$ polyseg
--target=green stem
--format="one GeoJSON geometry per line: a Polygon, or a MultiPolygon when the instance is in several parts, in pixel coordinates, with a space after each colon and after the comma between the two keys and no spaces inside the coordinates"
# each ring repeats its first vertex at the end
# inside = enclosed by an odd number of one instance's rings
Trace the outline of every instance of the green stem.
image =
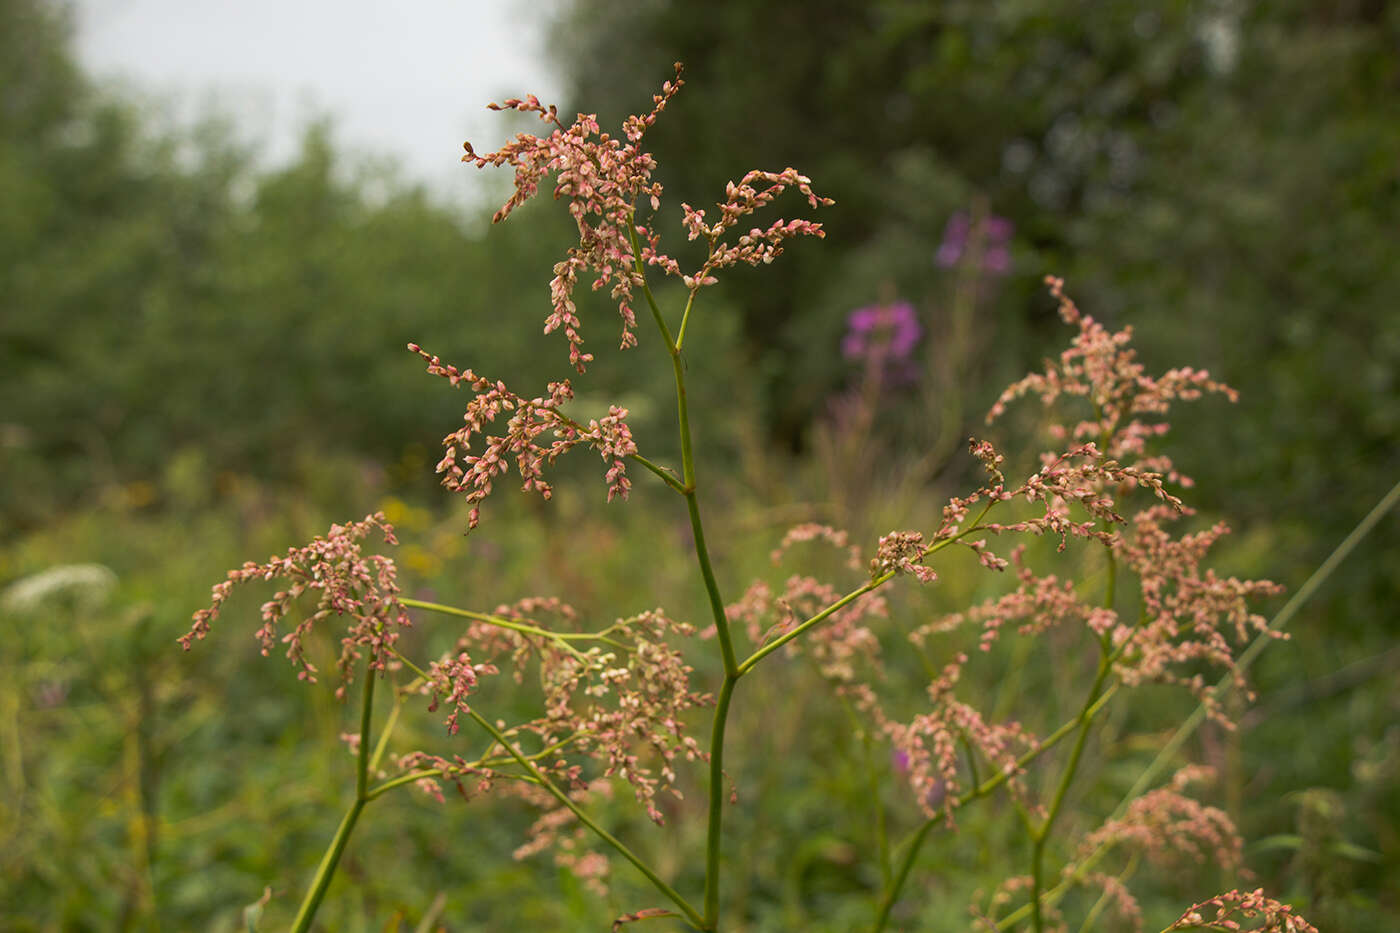
{"type": "Polygon", "coordinates": [[[519,751],[498,728],[474,709],[468,709],[469,715],[536,780],[583,824],[606,842],[642,873],[654,887],[681,909],[690,923],[700,929],[709,929],[700,914],[677,892],[654,872],[639,856],[599,824],[538,768],[529,758],[519,751]]]}
{"type": "MultiPolygon", "coordinates": [[[[950,809],[956,810],[996,790],[1040,756],[1054,747],[1077,728],[1086,714],[1091,720],[1105,705],[1118,689],[1115,685],[1109,687],[1085,712],[1065,722],[1047,737],[1034,749],[1025,753],[1017,759],[1015,768],[1010,771],[1002,770],[952,802],[950,809]]],[[[905,851],[893,883],[886,891],[880,902],[873,933],[881,933],[884,929],[891,911],[908,876],[926,835],[932,827],[943,820],[946,812],[939,812],[924,822],[909,841],[900,845],[905,851]]]]}
{"type": "Polygon", "coordinates": [[[706,544],[695,492],[693,486],[685,495],[695,545],[697,561],[701,570],[720,644],[726,676],[737,679],[742,673],[738,666],[722,598],[720,594],[706,544]]]}
{"type": "Polygon", "coordinates": [[[356,797],[341,822],[319,865],[291,928],[294,933],[305,933],[309,930],[315,915],[333,877],[341,857],[361,812],[368,801],[368,773],[371,754],[370,743],[370,731],[372,718],[375,672],[367,661],[365,684],[362,703],[360,732],[357,757],[356,797]]]}
{"type": "Polygon", "coordinates": [[[725,802],[723,761],[724,741],[728,712],[738,674],[727,674],[721,686],[717,700],[712,730],[709,766],[708,815],[706,855],[706,876],[703,930],[714,930],[718,922],[720,854],[722,834],[723,808],[725,802]]]}
{"type": "MultiPolygon", "coordinates": [[[[709,554],[698,504],[694,451],[689,416],[684,364],[679,341],[673,338],[650,289],[643,278],[642,290],[671,358],[677,403],[677,411],[682,459],[682,493],[685,497],[698,566],[701,572],[721,651],[725,676],[718,695],[710,743],[710,765],[706,856],[705,908],[701,929],[713,931],[718,921],[719,889],[719,867],[724,805],[723,768],[725,727],[735,684],[741,676],[723,602],[709,554]]],[[[629,224],[636,272],[644,277],[634,224],[629,224]]],[[[693,292],[685,310],[682,325],[688,322],[694,296],[693,292]]]]}

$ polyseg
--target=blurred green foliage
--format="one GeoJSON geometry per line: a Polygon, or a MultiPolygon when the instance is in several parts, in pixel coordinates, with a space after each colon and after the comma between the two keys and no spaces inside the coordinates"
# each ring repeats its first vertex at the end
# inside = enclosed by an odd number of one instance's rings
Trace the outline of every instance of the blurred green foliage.
{"type": "MultiPolygon", "coordinates": [[[[324,690],[298,689],[278,659],[263,661],[235,620],[256,614],[256,596],[230,607],[214,644],[183,658],[173,644],[223,568],[269,554],[379,506],[406,532],[398,556],[415,588],[482,609],[530,594],[558,595],[604,617],[663,604],[680,617],[703,615],[686,559],[686,532],[640,480],[633,508],[602,511],[597,463],[568,463],[554,503],[493,499],[477,537],[431,491],[438,439],[459,424],[462,399],[401,348],[409,340],[530,394],[571,373],[562,339],[540,339],[550,268],[572,239],[567,217],[533,204],[486,237],[485,222],[338,150],[331,125],[310,126],[294,163],[269,172],[216,117],[194,131],[157,132],[141,103],[96,88],[72,59],[63,11],[40,0],[0,0],[0,589],[60,566],[98,563],[117,575],[113,590],[58,589],[42,603],[2,609],[0,926],[15,930],[232,929],[269,884],[264,930],[285,923],[344,802],[352,761],[335,738],[349,715],[324,690]],[[638,593],[639,565],[655,586],[638,593]]],[[[771,0],[710,5],[573,0],[555,42],[577,102],[613,126],[684,60],[689,83],[648,136],[672,208],[712,201],[747,168],[797,166],[839,203],[819,216],[829,236],[707,293],[687,348],[707,474],[722,584],[737,593],[785,525],[817,514],[851,520],[858,538],[918,523],[965,469],[955,456],[911,471],[930,436],[965,438],[999,388],[1061,342],[1039,276],[1059,273],[1086,312],[1137,329],[1149,366],[1204,365],[1243,392],[1239,406],[1202,405],[1179,416],[1172,454],[1201,483],[1193,501],[1244,526],[1226,560],[1230,571],[1298,584],[1400,472],[1400,265],[1391,260],[1400,220],[1400,8],[1382,2],[922,3],[771,0]],[[831,399],[856,377],[838,349],[847,311],[894,296],[914,301],[929,333],[925,391],[885,396],[874,471],[853,472],[820,452],[831,399]],[[950,215],[971,208],[1014,221],[1011,275],[981,278],[934,263],[950,215]]],[[[1259,844],[1248,857],[1263,882],[1325,929],[1391,931],[1400,917],[1400,737],[1393,671],[1400,530],[1388,520],[1256,670],[1261,700],[1238,734],[1203,733],[1195,752],[1227,773],[1224,800],[1259,844]]],[[[814,674],[744,685],[731,747],[743,814],[731,849],[737,911],[756,929],[847,929],[865,917],[872,880],[854,867],[871,840],[859,741],[814,674]]],[[[624,876],[606,904],[543,865],[510,860],[531,815],[485,802],[439,807],[407,796],[371,807],[324,914],[326,929],[412,929],[442,892],[448,929],[596,929],[649,896],[624,876]]],[[[963,904],[1024,864],[996,811],[973,810],[917,867],[925,892],[898,921],[910,929],[965,929],[963,904]]],[[[667,361],[650,352],[610,353],[617,326],[605,296],[579,296],[595,366],[579,385],[579,410],[603,409],[622,383],[642,448],[665,459],[672,443],[667,361]]],[[[1080,830],[1111,805],[1152,751],[1125,737],[1169,728],[1179,710],[1165,700],[1155,720],[1124,712],[1091,751],[1080,830]]],[[[1034,664],[1007,651],[986,673],[1008,702],[1073,687],[1073,655],[1034,664]]],[[[699,878],[693,822],[650,835],[623,801],[612,816],[681,884],[699,878]]],[[[903,594],[900,610],[916,618],[987,595],[984,577],[946,572],[938,594],[903,594]]],[[[1182,875],[1146,897],[1154,918],[1212,891],[1209,878],[1182,875]]],[[[423,652],[452,635],[424,625],[423,652]]],[[[888,790],[896,821],[915,813],[888,790]]]]}

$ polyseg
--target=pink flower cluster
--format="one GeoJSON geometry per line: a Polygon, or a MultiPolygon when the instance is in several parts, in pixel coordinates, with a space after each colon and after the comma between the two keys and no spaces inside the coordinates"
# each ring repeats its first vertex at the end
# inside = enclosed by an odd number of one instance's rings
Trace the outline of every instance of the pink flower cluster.
{"type": "Polygon", "coordinates": [[[538,491],[546,500],[552,496],[552,487],[543,477],[543,468],[580,443],[595,448],[609,466],[606,475],[609,502],[616,496],[626,499],[631,487],[626,472],[626,458],[638,453],[623,408],[611,406],[608,415],[582,424],[562,414],[561,406],[574,397],[569,381],[549,383],[547,397],[525,399],[510,391],[505,384],[447,364],[412,343],[408,348],[428,361],[428,373],[445,377],[454,387],[465,382],[475,394],[464,415],[465,426],[444,438],[445,454],[436,468],[448,490],[464,492],[471,506],[469,529],[478,526],[481,502],[492,492],[494,480],[507,471],[513,458],[526,491],[538,491]],[[474,439],[506,412],[510,412],[503,435],[486,435],[482,453],[469,454],[474,439]],[[553,438],[545,447],[536,441],[546,433],[553,438]]]}
{"type": "Polygon", "coordinates": [[[927,552],[921,532],[906,532],[891,532],[879,538],[876,557],[870,562],[870,575],[873,580],[889,572],[913,574],[922,584],[936,581],[937,575],[934,570],[921,564],[927,552]]]}
{"type": "MultiPolygon", "coordinates": [[[[1057,361],[1048,361],[1044,372],[1031,374],[1006,388],[987,415],[988,424],[1001,415],[1010,401],[1029,393],[1037,393],[1048,408],[1062,395],[1085,397],[1092,403],[1093,417],[1073,424],[1052,424],[1052,432],[1056,437],[1097,440],[1107,457],[1118,460],[1144,456],[1146,440],[1166,434],[1166,424],[1143,422],[1138,415],[1164,415],[1174,400],[1195,400],[1207,392],[1221,393],[1234,402],[1238,395],[1232,388],[1212,380],[1208,372],[1187,367],[1173,369],[1157,377],[1149,376],[1128,345],[1132,337],[1131,327],[1112,333],[1080,310],[1063,291],[1063,280],[1052,276],[1045,279],[1058,303],[1061,318],[1079,331],[1057,361]]],[[[1166,474],[1169,481],[1190,483],[1172,473],[1169,459],[1158,457],[1138,461],[1138,469],[1166,474]]]]}
{"type": "Polygon", "coordinates": [[[1214,777],[1210,768],[1190,766],[1179,770],[1168,786],[1155,789],[1132,801],[1122,817],[1108,822],[1083,840],[1079,850],[1084,857],[1106,844],[1128,846],[1157,864],[1168,865],[1174,859],[1184,856],[1198,863],[1207,863],[1227,871],[1235,871],[1242,863],[1243,842],[1231,818],[1219,808],[1206,806],[1184,794],[1187,786],[1214,777]]]}
{"type": "MultiPolygon", "coordinates": [[[[1222,522],[1200,532],[1172,537],[1164,526],[1184,513],[1158,505],[1135,514],[1130,534],[1114,540],[1113,551],[1123,566],[1134,572],[1140,581],[1142,608],[1137,625],[1115,624],[1110,638],[1120,651],[1116,667],[1120,678],[1127,686],[1150,681],[1185,684],[1205,702],[1208,714],[1224,725],[1230,725],[1199,673],[1186,678],[1172,669],[1202,661],[1232,669],[1235,649],[1231,641],[1241,644],[1258,632],[1282,639],[1287,635],[1270,631],[1267,620],[1249,610],[1249,599],[1281,593],[1283,588],[1269,581],[1222,577],[1200,566],[1210,547],[1229,531],[1222,522]]],[[[1235,673],[1236,685],[1245,687],[1242,674],[1235,673]]]]}
{"type": "Polygon", "coordinates": [[[850,312],[847,317],[847,332],[841,343],[842,355],[848,359],[871,359],[881,363],[887,356],[897,361],[906,360],[912,353],[922,333],[915,308],[906,301],[893,304],[864,307],[850,312]]]}
{"type": "Polygon", "coordinates": [[[602,132],[595,115],[578,114],[574,123],[565,128],[553,106],[546,107],[534,96],[490,105],[492,109],[533,113],[556,128],[545,138],[519,134],[515,141],[494,152],[478,155],[468,142],[463,160],[479,167],[509,165],[515,169],[515,191],[493,218],[497,223],[535,194],[546,175],[555,174],[554,198],[565,197],[579,232],[580,240],[554,268],[551,291],[552,312],[546,320],[545,333],[562,328],[570,344],[570,361],[582,373],[593,357],[582,350],[581,325],[573,295],[580,277],[592,270],[594,291],[610,284],[622,321],[621,347],[636,345],[634,292],[645,285],[642,268],[654,265],[681,279],[692,294],[717,281],[714,272],[739,263],[767,264],[782,253],[784,241],[796,236],[823,236],[820,225],[805,220],[775,221],[766,228],[753,227],[731,244],[726,239],[743,218],[765,207],[788,188],[797,188],[813,207],[834,203],[811,192],[810,180],[790,167],[780,172],[749,171],[739,183],[729,182],[716,222],[705,224],[705,212],[683,204],[683,223],[690,240],[705,238],[709,252],[699,271],[683,273],[677,261],[659,251],[659,236],[650,225],[636,222],[636,201],[645,198],[654,212],[659,209],[662,186],[651,179],[656,160],[640,146],[645,133],[683,84],[679,62],[675,81],[665,81],[648,114],[628,117],[623,126],[625,141],[602,132]]]}
{"type": "MultiPolygon", "coordinates": [[[[934,577],[924,562],[935,547],[955,542],[972,550],[987,569],[1001,570],[1014,563],[1017,582],[1014,591],[914,629],[909,638],[923,647],[934,634],[954,635],[970,625],[983,652],[1011,627],[1025,638],[1072,626],[1086,633],[1117,680],[1127,686],[1150,682],[1181,683],[1208,700],[1200,662],[1232,668],[1238,646],[1268,625],[1248,608],[1250,599],[1279,592],[1273,583],[1221,577],[1201,566],[1210,547],[1226,530],[1223,525],[1175,537],[1167,532],[1168,522],[1192,513],[1166,486],[1177,477],[1168,458],[1147,453],[1146,441],[1166,432],[1164,423],[1145,424],[1143,417],[1164,414],[1173,400],[1198,398],[1206,390],[1233,394],[1201,372],[1179,369],[1151,378],[1135,360],[1127,332],[1111,334],[1077,311],[1055,279],[1051,282],[1063,318],[1079,330],[1072,346],[1042,375],[1029,376],[1004,393],[990,417],[999,415],[1008,401],[1034,389],[1048,405],[1065,396],[1088,398],[1093,417],[1051,433],[1062,449],[1041,455],[1041,467],[1019,484],[1007,483],[1004,458],[988,441],[971,440],[971,452],[983,465],[989,479],[970,494],[949,500],[938,529],[927,539],[918,532],[893,532],[881,538],[871,568],[872,580],[894,571],[934,577]],[[1095,541],[1106,547],[1118,571],[1137,579],[1142,597],[1132,617],[1120,617],[1120,607],[1086,602],[1071,580],[1032,569],[1022,544],[1007,559],[996,555],[977,533],[1057,535],[1061,551],[1072,537],[1095,541]],[[1032,514],[995,523],[984,519],[994,505],[1032,514]],[[1126,507],[1145,492],[1151,497],[1135,512],[1126,507]]],[[[933,798],[946,807],[967,787],[963,750],[1013,777],[1019,756],[1038,747],[1036,738],[1015,722],[992,723],[953,694],[968,657],[956,647],[929,689],[931,709],[901,723],[886,717],[873,691],[866,691],[859,705],[891,741],[902,772],[926,812],[934,812],[933,798]]],[[[1180,849],[1188,836],[1209,845],[1218,860],[1237,850],[1222,815],[1164,791],[1143,798],[1114,832],[1150,824],[1180,849]]]]}
{"type": "Polygon", "coordinates": [[[869,708],[880,730],[890,741],[905,771],[905,777],[926,817],[942,812],[947,826],[954,827],[954,804],[961,793],[971,789],[962,759],[964,746],[969,755],[976,754],[994,769],[1010,778],[1007,785],[1013,794],[1020,794],[1018,757],[1038,747],[1038,739],[1016,722],[991,723],[974,707],[955,698],[954,691],[968,657],[960,653],[928,687],[930,706],[927,712],[916,715],[907,723],[887,719],[877,705],[869,708]]]}
{"type": "Polygon", "coordinates": [[[1258,933],[1318,933],[1317,928],[1293,912],[1291,906],[1265,896],[1261,888],[1252,892],[1230,891],[1194,905],[1163,932],[1194,930],[1225,931],[1240,933],[1251,931],[1258,933]],[[1243,923],[1238,918],[1255,922],[1243,923]],[[1214,915],[1209,914],[1214,907],[1214,915]]]}
{"type": "Polygon", "coordinates": [[[1034,636],[1069,623],[1080,624],[1098,636],[1115,624],[1117,617],[1113,610],[1087,605],[1075,593],[1073,580],[1061,580],[1054,574],[1040,576],[1024,564],[1024,546],[1018,546],[1012,553],[1011,563],[1015,565],[1018,585],[1015,590],[964,611],[947,615],[914,629],[908,637],[917,645],[923,645],[930,635],[954,632],[968,623],[981,627],[977,645],[981,651],[989,651],[1005,627],[1015,624],[1018,635],[1034,636]]]}
{"type": "Polygon", "coordinates": [[[444,698],[452,710],[446,721],[449,733],[455,735],[459,731],[459,715],[470,710],[466,698],[475,690],[482,675],[499,673],[498,669],[492,664],[474,664],[466,651],[462,650],[455,655],[430,663],[427,682],[423,689],[434,696],[429,706],[429,712],[435,712],[444,698]]]}
{"type": "Polygon", "coordinates": [[[381,513],[374,513],[359,522],[331,526],[326,536],[260,564],[251,561],[228,573],[226,580],[213,586],[211,606],[194,613],[191,631],[178,640],[185,650],[206,636],[236,584],[260,580],[285,579],[291,584],[261,607],[263,623],[255,634],[266,657],[279,641],[287,646],[286,656],[300,668],[299,679],[315,683],[317,670],[305,654],[305,641],[315,624],[333,615],[348,616],[352,620],[342,638],[338,666],[341,682],[336,694],[343,696],[346,686],[352,682],[355,662],[368,650],[372,668],[384,672],[401,629],[412,624],[399,601],[395,562],[384,556],[363,554],[360,543],[374,528],[379,528],[388,544],[397,544],[392,527],[381,513]],[[278,639],[277,626],[298,598],[309,590],[319,593],[316,611],[278,639]]]}
{"type": "Polygon", "coordinates": [[[1012,220],[996,215],[991,215],[981,219],[975,226],[968,212],[959,210],[950,217],[945,228],[944,237],[935,257],[937,265],[946,268],[953,267],[965,259],[975,235],[980,241],[982,271],[997,276],[1005,275],[1011,268],[1010,242],[1016,228],[1012,220]]]}
{"type": "Polygon", "coordinates": [[[705,211],[683,204],[683,223],[689,240],[705,239],[708,246],[707,258],[699,270],[691,274],[684,273],[675,260],[655,252],[655,240],[643,252],[643,260],[681,278],[693,296],[703,287],[718,282],[713,272],[742,263],[752,266],[770,263],[782,253],[784,241],[797,236],[825,237],[820,224],[800,219],[774,221],[765,229],[755,227],[740,235],[735,243],[726,245],[726,237],[742,219],[768,205],[789,188],[796,188],[807,200],[811,208],[834,204],[831,199],[818,196],[811,190],[809,178],[789,167],[779,172],[749,171],[738,184],[731,181],[726,184],[726,200],[717,204],[719,219],[709,225],[705,223],[705,211]]]}

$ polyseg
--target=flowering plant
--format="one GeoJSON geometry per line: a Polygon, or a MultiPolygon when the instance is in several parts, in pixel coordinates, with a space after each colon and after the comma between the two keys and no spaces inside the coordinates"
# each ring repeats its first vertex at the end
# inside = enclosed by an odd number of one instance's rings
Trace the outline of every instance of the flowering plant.
{"type": "MultiPolygon", "coordinates": [[[[264,606],[257,636],[265,656],[281,644],[305,681],[317,678],[303,647],[315,627],[346,619],[337,671],[341,697],[361,678],[360,729],[345,738],[357,760],[356,795],[307,890],[293,929],[307,930],[365,806],[394,789],[413,785],[441,800],[446,785],[465,796],[510,795],[539,810],[519,857],[546,850],[593,887],[604,888],[616,857],[630,863],[667,903],[626,913],[613,926],[668,915],[704,932],[725,928],[725,814],[738,792],[725,771],[726,733],[739,681],[779,669],[783,658],[804,657],[852,712],[869,746],[884,744],[893,777],[907,785],[922,815],[902,847],[889,845],[882,801],[875,799],[880,881],[871,891],[871,929],[886,930],[927,838],[975,801],[1005,791],[1029,839],[1027,874],[1006,880],[973,914],[987,929],[1059,929],[1063,892],[1084,884],[1102,889],[1101,906],[1140,926],[1141,913],[1123,878],[1098,867],[1116,850],[1150,860],[1207,859],[1230,871],[1239,865],[1240,840],[1228,815],[1185,794],[1204,772],[1189,767],[1163,787],[1133,795],[1052,874],[1050,847],[1095,722],[1114,699],[1145,683],[1178,685],[1195,693],[1213,718],[1228,721],[1202,671],[1214,665],[1238,682],[1237,649],[1254,636],[1275,636],[1248,600],[1278,590],[1268,582],[1219,577],[1202,562],[1226,528],[1174,533],[1191,512],[1174,491],[1190,484],[1152,444],[1168,430],[1162,418],[1175,402],[1233,392],[1204,372],[1186,368],[1151,376],[1129,347],[1130,331],[1111,332],[1076,308],[1057,279],[1049,282],[1073,341],[1057,359],[1009,388],[991,409],[989,423],[1021,396],[1036,395],[1054,415],[1038,465],[1012,480],[1005,453],[985,439],[969,442],[984,479],[947,503],[932,528],[889,531],[866,557],[845,532],[812,522],[792,528],[772,555],[777,563],[803,542],[825,542],[844,557],[845,586],[797,572],[778,589],[760,579],[727,603],[706,543],[686,384],[685,346],[697,297],[734,264],[769,264],[797,237],[823,237],[822,225],[801,218],[751,226],[751,216],[792,189],[813,209],[829,204],[797,170],[752,171],[728,185],[713,214],[682,204],[681,227],[705,248],[705,260],[690,270],[664,252],[652,219],[663,193],[643,137],[681,86],[678,67],[645,116],[630,117],[615,138],[584,114],[568,125],[532,96],[492,107],[538,115],[549,135],[523,135],[495,152],[479,154],[468,144],[465,162],[515,169],[515,192],[494,218],[502,221],[549,178],[577,224],[579,241],[555,267],[545,332],[562,331],[572,366],[582,375],[591,361],[573,295],[582,276],[609,290],[621,320],[621,348],[639,344],[636,304],[644,304],[674,371],[680,468],[664,466],[641,453],[620,404],[587,423],[567,415],[571,383],[554,382],[533,399],[411,344],[433,374],[469,391],[463,426],[447,435],[438,469],[447,490],[465,495],[474,529],[495,483],[515,467],[525,489],[550,499],[549,468],[576,446],[590,447],[604,460],[608,499],[628,497],[633,465],[649,473],[684,503],[710,619],[697,627],[654,609],[590,629],[567,603],[541,597],[481,611],[408,598],[399,589],[393,559],[363,550],[371,531],[395,544],[393,527],[376,513],[278,557],[231,571],[181,642],[186,649],[207,635],[234,585],[276,579],[286,583],[264,606]],[[968,697],[963,674],[1001,639],[1070,639],[1094,670],[1074,716],[1042,735],[968,697]],[[625,787],[654,822],[663,823],[687,765],[704,773],[704,891],[685,893],[592,815],[592,803],[625,787]],[[900,618],[881,591],[904,577],[932,587],[954,548],[1012,582],[1010,589],[965,611],[918,623],[900,618]],[[390,752],[398,711],[381,727],[374,722],[374,686],[384,680],[444,718],[445,747],[390,752]],[[530,670],[538,679],[537,715],[508,722],[477,709],[482,680],[509,675],[523,688],[530,670]],[[415,660],[400,650],[399,634],[420,612],[464,621],[456,646],[438,658],[415,660]],[[912,707],[885,678],[884,646],[896,630],[929,667],[923,699],[912,707]],[[1098,590],[1041,569],[1040,537],[1097,555],[1098,590]],[[676,277],[687,299],[677,315],[662,312],[649,275],[676,277]],[[284,634],[278,632],[294,602],[314,593],[317,608],[284,634]],[[1047,794],[1027,778],[1065,744],[1047,794]],[[485,752],[470,758],[453,737],[466,728],[490,738],[485,752]],[[700,684],[694,660],[707,651],[717,656],[718,680],[700,684]],[[709,709],[709,735],[697,729],[696,712],[709,709]]],[[[1168,929],[1220,929],[1261,912],[1275,930],[1313,929],[1263,894],[1231,892],[1192,907],[1168,929]]],[[[850,354],[863,353],[879,338],[892,356],[906,355],[921,333],[911,306],[873,307],[853,316],[850,354]]]]}

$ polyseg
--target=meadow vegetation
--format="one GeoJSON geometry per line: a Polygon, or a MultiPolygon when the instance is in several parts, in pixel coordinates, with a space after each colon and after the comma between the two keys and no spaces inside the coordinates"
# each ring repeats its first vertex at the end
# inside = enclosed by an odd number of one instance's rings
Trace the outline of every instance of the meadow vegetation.
{"type": "MultiPolygon", "coordinates": [[[[362,791],[399,774],[437,781],[442,803],[411,785],[370,801],[318,905],[321,929],[600,929],[640,908],[664,908],[683,917],[646,921],[657,929],[1126,929],[1120,881],[1140,905],[1145,929],[1220,891],[1261,887],[1325,930],[1389,931],[1400,913],[1393,579],[1399,537],[1385,515],[1400,446],[1395,267],[1377,255],[1398,206],[1392,14],[1285,5],[1237,21],[1240,60],[1216,60],[1195,13],[1169,6],[1102,25],[951,7],[939,18],[900,20],[878,3],[868,45],[827,42],[826,72],[798,56],[733,62],[680,5],[656,4],[612,72],[576,67],[579,106],[647,110],[643,89],[683,57],[691,81],[645,138],[666,186],[655,224],[672,264],[645,233],[589,243],[560,205],[528,203],[491,231],[419,190],[357,168],[335,146],[333,128],[309,129],[300,159],[261,170],[227,127],[157,133],[137,103],[95,89],[71,60],[61,14],[33,0],[3,0],[0,178],[7,200],[0,324],[0,627],[10,648],[0,691],[0,925],[15,929],[264,929],[293,925],[340,817],[362,791]],[[1285,593],[1242,583],[1250,609],[1216,605],[1252,638],[1378,501],[1359,547],[1288,612],[1291,641],[1271,643],[1248,672],[1256,702],[1233,689],[1138,786],[1222,672],[1219,643],[1169,656],[1128,652],[1135,610],[1175,563],[1143,544],[1165,523],[1153,476],[1198,512],[1166,526],[1204,547],[1222,519],[1236,527],[1210,549],[1214,580],[1276,579],[1285,593]],[[175,643],[222,573],[377,512],[399,541],[364,540],[394,562],[398,590],[332,607],[307,634],[304,654],[322,683],[261,658],[258,608],[285,584],[233,587],[208,638],[185,655],[175,643]],[[675,644],[691,671],[659,671],[684,729],[633,763],[628,743],[572,738],[582,757],[556,765],[515,762],[490,727],[565,742],[572,719],[626,690],[601,652],[493,623],[598,633],[625,646],[675,644]],[[1066,432],[1045,434],[1044,373],[1071,337],[1083,361],[1128,325],[1151,389],[1241,391],[1172,410],[1173,432],[1139,452],[1131,407],[1059,409],[1066,432]],[[806,175],[749,178],[751,192],[724,189],[751,165],[797,164],[835,204],[814,210],[803,194],[783,196],[782,217],[822,222],[823,242],[786,243],[814,226],[733,230],[754,271],[711,264],[704,224],[680,204],[735,203],[806,175]],[[521,493],[514,460],[488,501],[468,455],[444,462],[457,494],[439,489],[440,440],[500,378],[519,396],[477,428],[547,469],[551,497],[521,493]],[[545,786],[587,790],[588,817],[608,829],[678,898],[572,823],[545,786]],[[560,256],[613,278],[571,308],[544,284],[560,256]],[[710,775],[712,703],[732,689],[722,777],[710,775]],[[791,628],[849,591],[874,589],[778,651],[791,628]],[[363,768],[356,744],[366,707],[371,752],[393,717],[391,746],[363,768]],[[1013,379],[1042,372],[989,427],[982,419],[1013,379]],[[1189,823],[1204,857],[1158,862],[1189,823]],[[353,633],[343,702],[339,609],[366,626],[353,633]],[[693,444],[676,431],[675,379],[684,378],[693,444]],[[539,694],[523,688],[579,688],[542,719],[539,694]],[[1008,785],[978,790],[1019,755],[1036,754],[1008,785]],[[708,548],[697,549],[687,490],[698,491],[708,548]],[[1094,327],[1042,274],[1062,271],[1094,327]],[[367,660],[389,672],[362,706],[367,660]],[[459,606],[484,616],[468,627],[432,606],[459,606]],[[568,377],[576,397],[553,401],[543,387],[568,377]],[[616,351],[617,332],[635,330],[639,347],[616,351]]],[[[605,2],[577,2],[558,52],[589,62],[618,12],[605,2]]],[[[772,6],[733,4],[736,31],[772,6]]],[[[291,555],[293,579],[329,552],[291,555]]],[[[803,15],[816,34],[844,16],[803,15]]]]}

